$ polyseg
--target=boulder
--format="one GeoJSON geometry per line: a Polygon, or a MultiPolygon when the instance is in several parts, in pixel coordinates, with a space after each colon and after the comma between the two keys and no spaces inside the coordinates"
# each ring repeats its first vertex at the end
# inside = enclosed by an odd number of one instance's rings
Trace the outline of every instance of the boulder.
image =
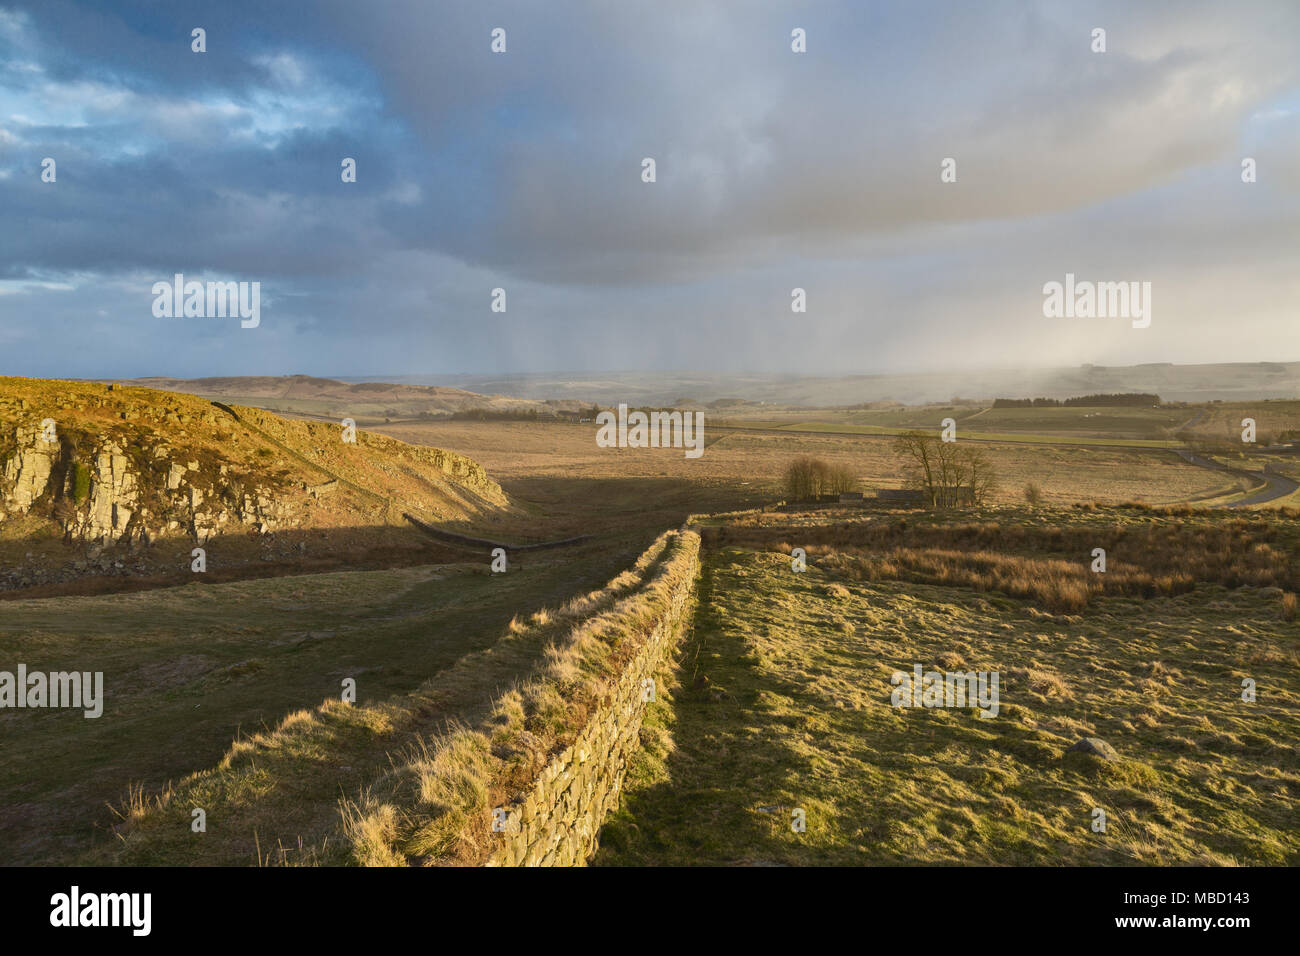
{"type": "Polygon", "coordinates": [[[1089,737],[1083,737],[1066,752],[1080,752],[1109,761],[1116,761],[1120,759],[1118,753],[1107,743],[1097,738],[1089,737]]]}

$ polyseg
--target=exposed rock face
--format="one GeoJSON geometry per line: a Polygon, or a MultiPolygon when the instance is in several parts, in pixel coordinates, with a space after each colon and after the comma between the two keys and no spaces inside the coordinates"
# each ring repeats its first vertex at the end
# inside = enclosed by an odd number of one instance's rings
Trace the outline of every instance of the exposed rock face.
{"type": "Polygon", "coordinates": [[[436,520],[460,520],[510,507],[509,499],[477,462],[444,450],[414,446],[363,431],[352,443],[343,440],[337,425],[284,419],[262,410],[213,404],[192,396],[97,384],[0,377],[0,525],[26,517],[19,532],[45,538],[57,526],[68,545],[78,541],[95,546],[146,543],[158,538],[187,537],[205,544],[213,535],[263,534],[281,530],[338,529],[398,523],[404,510],[436,520]]]}
{"type": "Polygon", "coordinates": [[[76,529],[84,536],[92,538],[104,537],[108,540],[117,540],[124,533],[133,514],[139,507],[136,491],[137,483],[129,469],[128,460],[116,443],[110,443],[95,455],[93,460],[88,513],[76,529]]]}
{"type": "MultiPolygon", "coordinates": [[[[201,472],[198,461],[179,462],[168,460],[173,451],[162,444],[154,445],[151,455],[132,457],[112,438],[102,438],[92,448],[75,451],[70,443],[46,440],[40,427],[19,426],[15,432],[16,450],[4,460],[0,490],[0,514],[25,514],[36,511],[54,515],[73,537],[105,544],[168,535],[188,535],[202,541],[233,524],[248,526],[259,532],[271,531],[285,514],[271,486],[235,482],[232,489],[213,487],[212,480],[201,472]]],[[[220,474],[224,479],[227,468],[221,465],[220,474]]]]}
{"type": "Polygon", "coordinates": [[[60,451],[58,443],[43,441],[41,429],[36,427],[26,428],[20,426],[17,430],[18,453],[5,462],[3,473],[6,485],[5,506],[25,512],[37,498],[44,494],[52,471],[53,464],[60,451]]]}

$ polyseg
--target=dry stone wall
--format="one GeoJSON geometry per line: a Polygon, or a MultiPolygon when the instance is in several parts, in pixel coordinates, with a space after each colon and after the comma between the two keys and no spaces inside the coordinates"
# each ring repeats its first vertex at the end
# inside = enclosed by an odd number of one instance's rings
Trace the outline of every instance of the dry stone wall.
{"type": "Polygon", "coordinates": [[[698,551],[694,553],[690,569],[672,594],[662,619],[656,623],[645,642],[628,662],[606,699],[594,710],[574,744],[551,759],[521,801],[505,808],[509,814],[505,832],[493,834],[500,843],[486,863],[497,866],[560,866],[585,865],[596,852],[600,828],[608,814],[616,808],[629,762],[639,745],[639,734],[646,707],[665,706],[648,699],[647,684],[677,647],[691,609],[698,572],[698,551]]]}

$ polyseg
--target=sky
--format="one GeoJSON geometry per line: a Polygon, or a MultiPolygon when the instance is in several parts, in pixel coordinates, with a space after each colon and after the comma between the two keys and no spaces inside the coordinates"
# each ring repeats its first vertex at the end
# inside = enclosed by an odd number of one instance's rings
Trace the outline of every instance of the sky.
{"type": "Polygon", "coordinates": [[[1300,2],[928,2],[817,2],[385,0],[94,2],[0,0],[0,374],[67,378],[302,374],[360,376],[620,370],[701,370],[820,375],[952,369],[1300,360],[1300,2]],[[1076,280],[1151,283],[1150,324],[1139,328],[1125,316],[1045,317],[1044,284],[1076,280]],[[186,280],[260,283],[257,327],[226,316],[156,316],[154,283],[186,280]],[[804,289],[807,311],[792,312],[793,289],[804,289]],[[343,159],[356,160],[356,182],[343,182],[343,159]],[[1255,160],[1255,182],[1242,182],[1244,158],[1255,160]],[[942,181],[943,160],[955,159],[955,181],[942,181]],[[494,289],[505,290],[505,312],[493,311],[494,289]],[[644,182],[644,159],[655,160],[655,182],[644,182]],[[205,52],[194,52],[193,29],[204,30],[205,52]]]}

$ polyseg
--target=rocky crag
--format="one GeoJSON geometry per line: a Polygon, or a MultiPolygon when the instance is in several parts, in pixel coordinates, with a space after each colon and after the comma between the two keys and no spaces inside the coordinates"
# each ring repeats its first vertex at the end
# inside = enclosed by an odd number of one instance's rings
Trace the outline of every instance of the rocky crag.
{"type": "Polygon", "coordinates": [[[280,529],[400,524],[402,511],[421,513],[436,522],[464,522],[508,506],[505,495],[475,461],[440,449],[422,448],[362,432],[347,437],[342,429],[325,423],[284,420],[264,411],[216,405],[193,396],[103,384],[0,378],[0,525],[27,519],[55,523],[65,542],[80,541],[99,545],[147,543],[159,537],[188,537],[201,544],[214,535],[236,532],[264,534],[280,529]]]}

